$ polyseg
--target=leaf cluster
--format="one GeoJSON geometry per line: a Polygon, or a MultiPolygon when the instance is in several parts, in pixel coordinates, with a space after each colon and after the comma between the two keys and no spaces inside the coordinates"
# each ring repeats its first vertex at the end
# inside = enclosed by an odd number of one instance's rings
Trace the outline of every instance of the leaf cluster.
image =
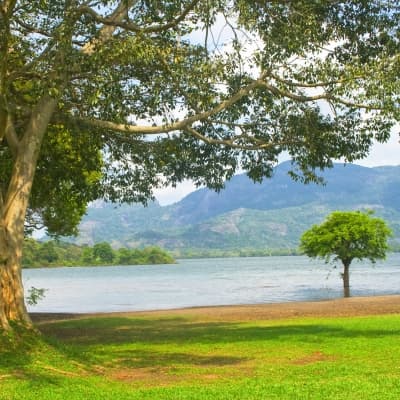
{"type": "Polygon", "coordinates": [[[327,262],[332,258],[334,260],[340,260],[343,264],[348,266],[353,259],[368,259],[373,263],[378,259],[384,259],[388,248],[387,239],[392,234],[384,220],[371,216],[371,212],[348,211],[344,212],[340,211],[336,211],[329,215],[325,221],[319,225],[315,225],[309,230],[302,234],[300,248],[307,255],[314,258],[318,257],[325,258],[327,262]]]}

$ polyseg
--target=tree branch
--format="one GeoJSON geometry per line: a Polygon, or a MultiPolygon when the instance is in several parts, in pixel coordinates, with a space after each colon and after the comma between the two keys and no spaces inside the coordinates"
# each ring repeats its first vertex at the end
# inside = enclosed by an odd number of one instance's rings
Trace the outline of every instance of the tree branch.
{"type": "Polygon", "coordinates": [[[351,78],[334,80],[322,82],[310,83],[300,82],[288,80],[285,79],[276,74],[269,72],[268,76],[269,76],[275,80],[288,86],[294,87],[305,88],[311,88],[326,87],[326,86],[342,84],[348,82],[350,82],[357,79],[362,79],[366,78],[360,75],[351,78]]]}
{"type": "Polygon", "coordinates": [[[280,97],[284,97],[300,102],[311,102],[319,100],[330,100],[333,98],[327,93],[325,93],[311,96],[295,94],[286,90],[280,89],[273,85],[265,81],[259,81],[260,87],[264,87],[272,93],[280,97]]]}
{"type": "Polygon", "coordinates": [[[19,147],[20,142],[18,137],[15,131],[14,125],[11,117],[9,113],[6,118],[5,133],[5,137],[10,148],[11,152],[14,157],[14,159],[17,155],[19,147]]]}
{"type": "Polygon", "coordinates": [[[9,17],[12,13],[13,9],[14,10],[17,0],[5,0],[0,3],[0,14],[4,15],[2,16],[5,17],[9,17]]]}
{"type": "Polygon", "coordinates": [[[312,95],[302,95],[296,94],[286,90],[280,89],[276,87],[265,81],[260,82],[260,86],[264,87],[274,94],[281,97],[285,97],[294,100],[294,101],[306,103],[307,102],[314,102],[320,100],[325,100],[330,103],[336,103],[341,104],[347,107],[355,108],[359,108],[367,110],[381,110],[384,108],[377,106],[361,103],[355,103],[345,99],[337,97],[325,92],[321,94],[310,96],[312,95]]]}
{"type": "Polygon", "coordinates": [[[216,139],[207,137],[203,135],[192,127],[188,127],[184,129],[187,133],[205,143],[215,145],[219,145],[226,146],[231,148],[249,151],[263,150],[295,144],[299,145],[303,142],[297,141],[290,141],[270,142],[260,139],[254,138],[245,134],[240,135],[236,135],[229,139],[216,139]],[[240,139],[246,142],[252,142],[256,144],[236,143],[240,139]]]}
{"type": "Polygon", "coordinates": [[[252,145],[236,143],[236,140],[243,138],[243,135],[239,135],[235,136],[230,139],[216,139],[207,137],[203,135],[192,127],[187,127],[184,131],[188,133],[192,136],[207,144],[227,146],[231,148],[245,150],[257,150],[264,149],[268,147],[272,147],[276,146],[272,143],[265,143],[258,145],[252,145]]]}
{"type": "Polygon", "coordinates": [[[97,127],[122,132],[136,134],[157,134],[166,133],[174,131],[183,130],[197,122],[206,120],[212,116],[215,115],[231,106],[248,94],[263,83],[261,75],[260,79],[254,81],[241,89],[228,99],[220,103],[208,111],[199,113],[174,123],[156,126],[140,126],[129,124],[113,123],[115,122],[84,118],[77,118],[81,121],[87,124],[97,127]]]}
{"type": "MultiPolygon", "coordinates": [[[[100,29],[100,33],[98,38],[92,40],[84,45],[82,49],[82,52],[89,55],[93,54],[96,46],[109,40],[116,29],[117,25],[116,24],[121,22],[127,16],[129,8],[133,6],[133,4],[138,0],[120,0],[120,2],[114,11],[110,15],[107,19],[114,22],[113,26],[112,24],[104,26],[100,29]]],[[[87,6],[81,6],[85,9],[87,6]]],[[[88,7],[90,10],[92,8],[88,7]]]]}
{"type": "Polygon", "coordinates": [[[168,23],[146,27],[142,27],[129,21],[127,22],[121,21],[118,17],[117,19],[111,16],[109,17],[103,17],[90,7],[88,6],[83,6],[79,7],[78,11],[82,14],[86,14],[91,16],[96,22],[101,23],[107,26],[118,27],[122,28],[128,31],[139,33],[155,33],[164,31],[175,27],[181,22],[182,22],[189,13],[201,0],[192,0],[179,16],[174,19],[168,23]]]}
{"type": "MultiPolygon", "coordinates": [[[[27,23],[23,21],[18,18],[15,18],[15,20],[22,28],[31,33],[32,33],[44,36],[50,38],[52,37],[52,34],[49,33],[43,30],[42,30],[30,25],[27,23]]],[[[20,31],[20,29],[17,30],[20,31]]]]}

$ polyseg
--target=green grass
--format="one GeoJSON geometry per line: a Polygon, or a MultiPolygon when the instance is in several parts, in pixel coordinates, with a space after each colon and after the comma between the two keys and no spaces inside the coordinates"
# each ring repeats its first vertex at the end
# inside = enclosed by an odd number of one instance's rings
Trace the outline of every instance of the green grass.
{"type": "Polygon", "coordinates": [[[400,399],[400,315],[392,315],[368,317],[305,319],[237,322],[176,313],[169,316],[153,314],[131,318],[120,316],[41,323],[39,327],[43,334],[39,339],[25,333],[22,339],[0,338],[0,400],[114,399],[183,399],[347,399],[400,399]]]}

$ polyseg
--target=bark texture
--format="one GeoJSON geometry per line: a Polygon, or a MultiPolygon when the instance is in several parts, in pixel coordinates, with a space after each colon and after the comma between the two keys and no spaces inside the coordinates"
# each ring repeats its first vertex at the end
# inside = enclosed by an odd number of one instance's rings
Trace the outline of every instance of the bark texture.
{"type": "MultiPolygon", "coordinates": [[[[11,321],[30,327],[32,324],[29,315],[28,315],[24,301],[24,293],[23,289],[20,265],[19,261],[12,256],[1,266],[0,275],[0,314],[1,328],[7,331],[11,329],[10,324],[11,321]]],[[[9,249],[16,254],[19,252],[9,249]]]]}
{"type": "Polygon", "coordinates": [[[55,100],[49,97],[44,97],[37,105],[33,111],[25,132],[21,140],[17,144],[13,169],[6,196],[1,195],[0,208],[0,328],[7,331],[11,329],[11,322],[30,327],[32,324],[24,302],[24,292],[22,283],[21,268],[22,249],[24,238],[24,223],[39,154],[44,135],[56,104],[55,100]]]}
{"type": "Polygon", "coordinates": [[[344,297],[350,297],[350,275],[349,271],[350,263],[344,263],[343,279],[343,283],[344,297]]]}

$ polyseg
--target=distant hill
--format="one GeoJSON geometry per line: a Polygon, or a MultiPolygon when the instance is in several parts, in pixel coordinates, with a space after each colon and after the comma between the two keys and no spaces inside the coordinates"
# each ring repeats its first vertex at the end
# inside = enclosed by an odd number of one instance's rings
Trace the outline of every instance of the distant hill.
{"type": "Polygon", "coordinates": [[[125,246],[136,247],[155,245],[184,254],[207,252],[209,250],[239,251],[257,249],[290,249],[297,248],[300,235],[313,224],[321,222],[327,214],[334,210],[363,209],[374,209],[377,215],[385,219],[396,233],[392,241],[394,245],[400,245],[400,166],[368,168],[350,164],[335,164],[334,168],[325,171],[321,174],[325,181],[325,185],[310,184],[306,185],[292,180],[288,175],[289,163],[282,163],[275,170],[274,177],[259,184],[254,183],[244,175],[238,175],[226,184],[226,188],[219,193],[206,189],[200,189],[190,194],[176,204],[162,207],[155,201],[145,208],[140,205],[112,205],[99,202],[90,207],[80,226],[80,234],[75,241],[80,244],[91,244],[102,241],[108,241],[115,247],[125,246]]]}

